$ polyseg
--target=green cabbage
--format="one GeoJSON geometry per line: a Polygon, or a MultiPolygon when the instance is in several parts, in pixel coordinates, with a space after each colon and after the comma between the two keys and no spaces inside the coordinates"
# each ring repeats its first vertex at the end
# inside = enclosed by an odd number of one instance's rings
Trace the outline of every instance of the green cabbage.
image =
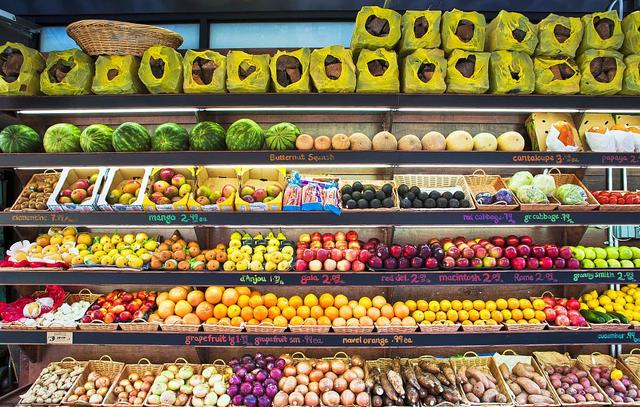
{"type": "Polygon", "coordinates": [[[584,189],[577,185],[573,184],[564,184],[557,188],[555,194],[556,198],[564,205],[587,205],[587,195],[584,189]]]}
{"type": "Polygon", "coordinates": [[[552,196],[556,188],[555,182],[554,178],[550,175],[546,173],[536,175],[533,179],[532,185],[537,187],[541,190],[548,196],[552,196]]]}
{"type": "Polygon", "coordinates": [[[523,185],[518,188],[516,193],[517,197],[522,203],[527,204],[548,203],[549,201],[545,193],[539,188],[535,186],[531,185],[523,185]]]}
{"type": "Polygon", "coordinates": [[[521,186],[526,185],[531,185],[533,181],[533,175],[528,171],[518,171],[509,179],[507,187],[513,191],[517,191],[521,186]]]}

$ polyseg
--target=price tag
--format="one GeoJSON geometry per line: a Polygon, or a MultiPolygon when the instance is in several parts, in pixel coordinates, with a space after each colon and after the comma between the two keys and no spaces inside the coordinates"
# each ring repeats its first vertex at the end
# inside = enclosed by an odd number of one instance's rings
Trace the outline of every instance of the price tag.
{"type": "Polygon", "coordinates": [[[179,214],[171,213],[156,212],[154,213],[150,213],[146,216],[149,223],[164,224],[168,225],[181,224],[193,225],[198,224],[208,224],[208,218],[204,215],[194,212],[186,214],[186,213],[179,214]]]}
{"type": "Polygon", "coordinates": [[[333,153],[319,153],[315,152],[313,153],[271,153],[268,158],[269,162],[276,163],[285,162],[287,163],[296,162],[313,163],[332,162],[336,159],[333,153]]]}
{"type": "Polygon", "coordinates": [[[47,344],[73,344],[73,332],[69,331],[64,332],[47,332],[47,344]]]}
{"type": "Polygon", "coordinates": [[[542,223],[563,224],[573,224],[575,223],[570,213],[558,212],[550,212],[552,213],[544,212],[533,212],[524,214],[523,219],[523,223],[528,224],[542,223]]]}

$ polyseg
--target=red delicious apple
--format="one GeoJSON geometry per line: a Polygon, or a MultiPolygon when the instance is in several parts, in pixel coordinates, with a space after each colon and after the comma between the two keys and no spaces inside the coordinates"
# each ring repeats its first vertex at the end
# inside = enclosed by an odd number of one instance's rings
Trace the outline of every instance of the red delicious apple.
{"type": "Polygon", "coordinates": [[[316,259],[312,260],[308,263],[309,270],[314,271],[318,271],[322,270],[323,264],[323,263],[316,259]]]}
{"type": "Polygon", "coordinates": [[[373,255],[372,253],[366,250],[361,250],[359,254],[358,258],[361,262],[368,263],[369,259],[374,256],[373,255]]]}
{"type": "Polygon", "coordinates": [[[375,249],[376,245],[374,242],[368,241],[362,245],[362,249],[365,250],[375,249]]]}
{"type": "Polygon", "coordinates": [[[550,257],[544,257],[540,259],[540,268],[545,269],[549,269],[553,268],[554,264],[554,262],[552,258],[550,257]]]}
{"type": "Polygon", "coordinates": [[[324,268],[325,271],[330,272],[335,271],[335,270],[337,266],[337,262],[334,260],[330,258],[329,258],[325,260],[323,264],[324,268]]]}
{"type": "Polygon", "coordinates": [[[521,244],[516,247],[517,253],[518,251],[518,256],[523,257],[529,256],[531,252],[531,250],[530,246],[522,244],[521,244]]]}
{"type": "Polygon", "coordinates": [[[571,248],[567,246],[564,246],[559,249],[559,254],[558,252],[559,257],[560,257],[566,260],[570,259],[572,257],[572,253],[571,248]]]}
{"type": "Polygon", "coordinates": [[[516,257],[512,259],[511,260],[511,266],[516,270],[521,270],[525,268],[527,264],[527,261],[522,257],[516,257]]]}
{"type": "Polygon", "coordinates": [[[513,235],[508,235],[510,236],[506,237],[505,242],[508,246],[514,246],[514,247],[520,244],[520,242],[517,236],[513,235]]]}
{"type": "Polygon", "coordinates": [[[302,259],[308,263],[315,259],[315,253],[313,250],[309,249],[305,249],[302,254],[302,259]]]}
{"type": "Polygon", "coordinates": [[[543,247],[545,248],[546,256],[550,257],[553,259],[558,257],[559,255],[559,248],[554,244],[547,244],[543,247]]]}
{"type": "Polygon", "coordinates": [[[62,196],[66,197],[70,197],[73,190],[70,188],[66,188],[62,190],[60,194],[61,198],[62,196]]]}
{"type": "Polygon", "coordinates": [[[368,243],[372,243],[376,246],[380,244],[380,240],[376,238],[371,238],[366,242],[368,243]]]}
{"type": "Polygon", "coordinates": [[[507,246],[504,250],[504,256],[510,259],[512,259],[518,256],[518,254],[517,250],[515,246],[507,246]]]}
{"type": "Polygon", "coordinates": [[[352,230],[346,233],[346,240],[349,241],[357,241],[358,239],[358,233],[352,230]]]}
{"type": "Polygon", "coordinates": [[[427,257],[429,258],[425,259],[425,267],[429,269],[434,269],[438,268],[438,261],[436,258],[432,257],[427,257]]]}
{"type": "Polygon", "coordinates": [[[382,269],[383,263],[382,259],[379,257],[375,256],[370,259],[369,260],[368,264],[372,269],[377,270],[382,269]]]}
{"type": "Polygon", "coordinates": [[[518,238],[521,244],[524,244],[529,246],[533,245],[533,241],[532,237],[527,235],[524,235],[518,238]]]}
{"type": "Polygon", "coordinates": [[[127,322],[132,320],[132,313],[128,311],[124,310],[126,311],[122,311],[119,315],[121,321],[123,322],[127,322]]]}
{"type": "Polygon", "coordinates": [[[326,233],[322,234],[322,241],[325,242],[330,241],[334,241],[334,235],[331,233],[326,233]]]}
{"type": "Polygon", "coordinates": [[[418,253],[418,250],[416,246],[411,244],[408,244],[403,246],[402,250],[402,254],[404,257],[411,258],[415,257],[418,253]]]}
{"type": "Polygon", "coordinates": [[[392,257],[399,258],[401,255],[402,257],[402,246],[395,244],[394,244],[389,247],[389,253],[392,257]]]}
{"type": "Polygon", "coordinates": [[[388,257],[388,258],[384,260],[383,264],[385,269],[387,269],[394,270],[398,268],[398,260],[394,257],[388,257]]]}
{"type": "Polygon", "coordinates": [[[359,260],[355,260],[351,265],[351,267],[352,271],[357,272],[361,272],[365,270],[365,263],[364,263],[359,260]]]}
{"type": "Polygon", "coordinates": [[[501,268],[508,268],[511,266],[511,262],[508,258],[504,257],[501,257],[497,259],[497,266],[501,268]]]}
{"type": "Polygon", "coordinates": [[[562,269],[566,267],[566,261],[564,258],[558,257],[554,259],[554,267],[560,269],[562,269]]]}
{"type": "Polygon", "coordinates": [[[537,245],[535,245],[531,247],[531,252],[534,257],[539,258],[540,258],[544,257],[546,252],[543,246],[537,245]]]}
{"type": "Polygon", "coordinates": [[[387,259],[390,255],[389,252],[389,248],[385,246],[378,246],[376,253],[377,257],[379,257],[383,260],[387,259]]]}
{"type": "Polygon", "coordinates": [[[493,245],[500,247],[504,247],[505,245],[505,240],[503,237],[497,236],[495,236],[490,239],[493,245]]]}
{"type": "Polygon", "coordinates": [[[545,307],[544,310],[546,316],[546,320],[549,322],[551,322],[555,321],[556,317],[556,313],[553,307],[545,307]]]}
{"type": "Polygon", "coordinates": [[[462,257],[460,257],[456,259],[456,266],[462,268],[467,268],[470,266],[470,262],[469,259],[462,257]]]}
{"type": "Polygon", "coordinates": [[[414,268],[420,268],[422,267],[424,262],[422,258],[416,256],[411,259],[411,267],[414,268]]]}
{"type": "Polygon", "coordinates": [[[527,268],[533,270],[535,270],[539,268],[539,262],[538,258],[534,257],[529,257],[527,260],[527,268]]]}
{"type": "Polygon", "coordinates": [[[328,258],[329,258],[331,251],[329,250],[323,249],[319,249],[316,253],[316,259],[322,262],[323,262],[328,258]]]}

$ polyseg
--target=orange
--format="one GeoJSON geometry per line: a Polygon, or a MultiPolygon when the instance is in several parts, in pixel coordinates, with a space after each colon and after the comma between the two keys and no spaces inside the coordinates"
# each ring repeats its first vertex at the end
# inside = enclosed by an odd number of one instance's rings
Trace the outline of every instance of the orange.
{"type": "Polygon", "coordinates": [[[443,311],[439,311],[435,313],[436,317],[436,320],[443,321],[447,320],[447,314],[443,311]]]}
{"type": "Polygon", "coordinates": [[[205,296],[203,292],[199,290],[196,290],[189,292],[187,296],[187,301],[194,307],[196,307],[205,300],[205,296]]]}
{"type": "Polygon", "coordinates": [[[411,327],[415,327],[417,324],[414,318],[410,316],[408,316],[402,319],[402,326],[411,327]]]}
{"type": "Polygon", "coordinates": [[[287,319],[280,315],[273,318],[273,322],[274,326],[281,327],[285,327],[289,324],[288,323],[287,319]]]}
{"type": "Polygon", "coordinates": [[[296,314],[302,318],[308,318],[310,315],[310,309],[308,306],[304,305],[303,305],[296,309],[296,314]]]}
{"type": "Polygon", "coordinates": [[[302,317],[298,316],[294,316],[289,322],[290,325],[303,325],[304,321],[304,320],[302,317]]]}
{"type": "Polygon", "coordinates": [[[397,317],[392,317],[390,321],[390,325],[395,326],[400,326],[402,325],[402,321],[401,319],[397,317]]]}
{"type": "Polygon", "coordinates": [[[500,298],[496,300],[496,303],[497,309],[501,311],[506,309],[508,308],[508,304],[507,300],[503,299],[504,298],[500,298]]]}
{"type": "Polygon", "coordinates": [[[296,309],[301,306],[303,305],[303,300],[300,296],[296,295],[295,295],[289,298],[289,305],[296,309]]]}
{"type": "Polygon", "coordinates": [[[469,313],[469,320],[473,322],[477,321],[480,317],[479,313],[477,310],[473,309],[468,311],[469,313]]]}
{"type": "Polygon", "coordinates": [[[201,321],[204,321],[213,316],[213,306],[209,303],[205,301],[199,303],[197,307],[196,306],[195,314],[199,317],[201,321]]]}
{"type": "Polygon", "coordinates": [[[484,309],[479,312],[480,319],[484,320],[488,320],[491,319],[491,312],[485,309],[484,309]]]}
{"type": "Polygon", "coordinates": [[[512,312],[512,320],[513,318],[516,322],[522,319],[523,319],[523,314],[522,310],[518,309],[513,309],[512,312]]]}
{"type": "Polygon", "coordinates": [[[458,320],[458,316],[459,316],[457,311],[451,309],[447,311],[447,319],[453,322],[457,322],[458,320]]]}
{"type": "Polygon", "coordinates": [[[381,308],[381,312],[382,316],[387,317],[385,318],[391,319],[394,315],[394,309],[392,305],[390,304],[384,304],[381,308]]]}
{"type": "Polygon", "coordinates": [[[177,316],[182,317],[189,313],[193,310],[193,307],[185,300],[180,300],[176,303],[174,311],[177,316]]]}
{"type": "Polygon", "coordinates": [[[417,309],[423,312],[427,311],[428,309],[428,302],[424,300],[418,300],[416,304],[417,305],[417,309]]]}
{"type": "Polygon", "coordinates": [[[425,311],[424,314],[424,320],[430,322],[431,322],[435,321],[436,317],[435,313],[432,311],[425,311]]]}
{"type": "Polygon", "coordinates": [[[317,319],[317,323],[318,325],[329,326],[331,325],[331,321],[328,317],[324,316],[322,316],[317,319]]]}
{"type": "Polygon", "coordinates": [[[277,302],[277,306],[281,309],[283,309],[289,305],[289,302],[287,298],[283,297],[279,297],[277,302]]]}
{"type": "Polygon", "coordinates": [[[353,308],[353,316],[356,318],[360,318],[366,315],[367,314],[367,310],[364,306],[360,305],[358,305],[353,308]]]}
{"type": "Polygon", "coordinates": [[[335,306],[331,306],[325,309],[325,315],[332,321],[339,317],[339,311],[335,306]]]}
{"type": "Polygon", "coordinates": [[[532,308],[533,306],[530,300],[526,298],[523,298],[519,300],[519,308],[524,310],[524,309],[528,308],[532,308]]]}
{"type": "Polygon", "coordinates": [[[236,289],[232,288],[228,288],[224,290],[221,301],[223,304],[228,306],[231,305],[236,304],[239,297],[238,291],[236,289]]]}
{"type": "Polygon", "coordinates": [[[381,314],[380,310],[378,308],[374,307],[369,307],[371,308],[367,309],[367,316],[371,318],[374,322],[377,321],[381,314]]]}
{"type": "Polygon", "coordinates": [[[468,311],[464,310],[461,310],[457,312],[458,316],[458,321],[461,322],[467,321],[469,319],[469,315],[468,311]]]}
{"type": "Polygon", "coordinates": [[[148,319],[149,322],[161,322],[164,320],[157,314],[159,313],[155,312],[151,314],[150,315],[148,319]]]}
{"type": "Polygon", "coordinates": [[[249,296],[245,294],[241,294],[238,298],[237,303],[240,307],[244,307],[249,305],[250,299],[250,297],[249,296]]]}
{"type": "Polygon", "coordinates": [[[473,306],[475,310],[480,311],[485,309],[485,305],[484,301],[480,300],[474,300],[473,302],[473,306]]]}
{"type": "Polygon", "coordinates": [[[540,298],[538,298],[534,300],[532,304],[533,308],[537,311],[542,311],[546,307],[546,303],[540,298]]]}
{"type": "Polygon", "coordinates": [[[170,316],[164,320],[164,323],[172,325],[177,324],[182,324],[182,318],[177,316],[178,315],[172,315],[170,316]]]}
{"type": "Polygon", "coordinates": [[[346,326],[346,320],[343,318],[339,317],[332,321],[333,326],[346,326]]]}
{"type": "Polygon", "coordinates": [[[248,321],[252,319],[253,319],[253,309],[250,307],[243,307],[241,310],[241,311],[240,315],[244,321],[248,321]]]}
{"type": "Polygon", "coordinates": [[[276,305],[277,305],[277,301],[278,299],[276,295],[272,293],[268,293],[263,296],[263,304],[268,308],[272,307],[276,305]]]}
{"type": "Polygon", "coordinates": [[[228,307],[223,304],[216,304],[213,310],[213,314],[216,318],[220,319],[227,316],[227,308],[228,307]]]}
{"type": "Polygon", "coordinates": [[[273,306],[268,309],[268,317],[272,319],[281,314],[281,310],[277,306],[273,306]]]}
{"type": "Polygon", "coordinates": [[[345,320],[351,318],[353,315],[353,311],[351,307],[347,305],[344,305],[339,308],[339,313],[340,317],[344,318],[345,320]]]}
{"type": "Polygon", "coordinates": [[[534,318],[539,321],[542,322],[546,320],[546,313],[545,315],[544,311],[538,310],[536,310],[534,314],[534,318]]]}
{"type": "Polygon", "coordinates": [[[219,320],[217,318],[211,317],[204,322],[206,324],[212,324],[214,325],[219,323],[219,320]]]}
{"type": "Polygon", "coordinates": [[[360,317],[358,321],[360,326],[372,326],[374,325],[374,321],[372,319],[365,315],[365,316],[360,317]]]}
{"type": "Polygon", "coordinates": [[[472,301],[468,300],[463,300],[462,302],[462,306],[464,310],[470,311],[474,309],[474,306],[472,301]]]}
{"type": "Polygon", "coordinates": [[[404,303],[398,302],[396,303],[395,303],[393,308],[395,316],[401,319],[406,317],[409,316],[409,309],[404,303]]]}
{"type": "Polygon", "coordinates": [[[259,320],[260,321],[261,321],[268,317],[268,310],[265,306],[261,305],[255,308],[254,308],[253,312],[254,318],[259,320]]]}
{"type": "Polygon", "coordinates": [[[336,308],[340,308],[342,306],[347,305],[349,301],[347,297],[345,295],[341,294],[337,295],[336,295],[334,299],[334,305],[336,308]]]}
{"type": "Polygon", "coordinates": [[[486,309],[491,312],[496,310],[497,308],[496,302],[492,300],[488,300],[485,304],[485,309],[486,309]]]}
{"type": "Polygon", "coordinates": [[[235,316],[240,316],[241,312],[241,308],[236,304],[232,304],[234,305],[229,306],[227,310],[227,316],[230,318],[237,317],[235,316]]]}
{"type": "Polygon", "coordinates": [[[535,316],[535,311],[531,308],[525,308],[523,311],[523,318],[527,320],[533,319],[535,316]]]}
{"type": "Polygon", "coordinates": [[[375,307],[380,309],[381,307],[387,303],[387,301],[385,298],[385,297],[379,295],[372,298],[372,305],[375,307]]]}
{"type": "MultiPolygon", "coordinates": [[[[230,322],[230,325],[233,326],[241,326],[244,321],[241,317],[237,316],[239,317],[233,317],[230,322]]],[[[224,319],[227,320],[229,319],[224,319]]]]}
{"type": "Polygon", "coordinates": [[[183,316],[182,320],[184,324],[193,325],[199,325],[201,322],[200,318],[194,313],[188,313],[184,316],[183,316]]]}
{"type": "Polygon", "coordinates": [[[263,300],[261,296],[260,296],[255,295],[250,297],[249,304],[250,307],[255,308],[259,306],[263,305],[263,300]]]}
{"type": "Polygon", "coordinates": [[[440,309],[445,312],[449,311],[451,308],[451,302],[447,300],[441,300],[439,304],[440,304],[440,309]]]}
{"type": "Polygon", "coordinates": [[[492,319],[499,323],[503,321],[504,319],[503,313],[497,310],[495,310],[491,312],[491,319],[492,319]]]}
{"type": "Polygon", "coordinates": [[[175,303],[176,303],[181,300],[185,300],[187,297],[188,292],[187,291],[184,287],[179,286],[172,288],[169,292],[169,299],[170,299],[175,303]]]}
{"type": "Polygon", "coordinates": [[[211,286],[206,289],[205,294],[205,299],[210,303],[214,305],[217,304],[221,301],[223,290],[224,292],[224,287],[216,286],[211,286]]]}
{"type": "Polygon", "coordinates": [[[459,311],[463,309],[463,305],[461,301],[459,300],[454,300],[452,301],[451,302],[451,308],[457,311],[459,311]]]}
{"type": "Polygon", "coordinates": [[[253,296],[255,295],[262,296],[261,292],[256,290],[251,290],[250,293],[248,293],[249,296],[253,296]]]}
{"type": "Polygon", "coordinates": [[[313,318],[317,319],[322,316],[324,315],[324,310],[321,306],[317,305],[315,305],[311,307],[310,312],[310,316],[313,318]]]}
{"type": "Polygon", "coordinates": [[[404,302],[406,303],[405,304],[408,308],[411,313],[417,309],[417,305],[415,301],[413,300],[408,300],[404,302]]]}
{"type": "Polygon", "coordinates": [[[305,319],[303,324],[306,325],[317,325],[317,320],[315,318],[309,317],[305,319]]]}
{"type": "Polygon", "coordinates": [[[377,325],[382,326],[387,326],[390,324],[390,320],[387,318],[383,316],[381,316],[376,322],[377,325]]]}
{"type": "Polygon", "coordinates": [[[238,286],[240,287],[235,287],[235,289],[238,293],[239,294],[251,295],[251,290],[248,288],[250,287],[242,286],[238,286]]]}
{"type": "Polygon", "coordinates": [[[175,314],[174,313],[175,303],[171,300],[168,299],[163,301],[159,304],[158,311],[158,315],[163,319],[165,319],[170,316],[175,314]]]}
{"type": "Polygon", "coordinates": [[[437,301],[433,300],[428,303],[428,308],[430,311],[437,312],[440,310],[440,303],[437,301]]]}
{"type": "Polygon", "coordinates": [[[286,306],[282,311],[282,316],[284,316],[287,320],[291,320],[295,315],[296,317],[296,309],[291,306],[286,306]]]}
{"type": "Polygon", "coordinates": [[[504,309],[506,310],[502,310],[501,312],[503,316],[503,319],[506,320],[512,319],[512,314],[510,310],[504,309]]]}
{"type": "Polygon", "coordinates": [[[246,322],[247,325],[257,325],[261,322],[255,319],[251,319],[246,322]]]}
{"type": "Polygon", "coordinates": [[[319,304],[321,307],[326,309],[334,304],[334,296],[328,293],[325,293],[320,296],[319,300],[319,304]]]}
{"type": "Polygon", "coordinates": [[[160,293],[159,293],[156,299],[156,304],[158,304],[158,305],[162,302],[167,299],[169,299],[169,296],[168,292],[162,292],[160,293]]]}
{"type": "Polygon", "coordinates": [[[356,307],[358,304],[358,302],[354,300],[350,300],[348,303],[348,306],[352,308],[352,309],[356,307]]]}
{"type": "Polygon", "coordinates": [[[513,310],[519,308],[519,300],[515,298],[509,298],[507,301],[509,310],[513,310]]]}
{"type": "Polygon", "coordinates": [[[305,296],[303,301],[304,305],[310,308],[318,304],[319,301],[315,294],[311,294],[311,293],[305,296]]]}
{"type": "Polygon", "coordinates": [[[372,300],[368,297],[364,296],[366,297],[362,297],[358,300],[358,304],[366,308],[368,308],[372,307],[372,300]]]}

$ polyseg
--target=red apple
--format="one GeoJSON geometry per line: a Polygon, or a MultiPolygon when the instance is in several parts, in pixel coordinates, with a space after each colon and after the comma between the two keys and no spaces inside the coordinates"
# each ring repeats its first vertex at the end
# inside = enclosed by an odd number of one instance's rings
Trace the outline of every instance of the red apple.
{"type": "Polygon", "coordinates": [[[418,251],[417,246],[411,244],[407,244],[402,247],[402,254],[404,257],[411,258],[415,257],[418,253],[418,251]]]}
{"type": "Polygon", "coordinates": [[[455,259],[449,256],[445,256],[442,261],[442,267],[446,269],[450,269],[454,267],[456,263],[455,264],[455,259]]]}
{"type": "Polygon", "coordinates": [[[334,241],[334,235],[331,233],[324,233],[322,236],[322,241],[325,242],[330,241],[334,241]]]}
{"type": "Polygon", "coordinates": [[[352,262],[358,259],[359,253],[360,252],[355,249],[348,249],[344,251],[344,257],[347,261],[352,262]]]}
{"type": "Polygon", "coordinates": [[[433,257],[430,257],[425,260],[425,267],[429,269],[434,269],[438,268],[438,263],[437,259],[433,257]]]}
{"type": "Polygon", "coordinates": [[[538,269],[539,265],[539,260],[535,257],[529,257],[527,260],[527,268],[533,270],[534,270],[538,269]]]}
{"type": "Polygon", "coordinates": [[[560,257],[556,257],[554,261],[554,267],[560,269],[565,268],[566,266],[566,260],[560,257]]]}
{"type": "Polygon", "coordinates": [[[515,246],[507,246],[504,250],[504,256],[507,258],[512,259],[518,256],[518,254],[517,250],[515,246]]]}
{"type": "Polygon", "coordinates": [[[455,259],[459,258],[461,253],[459,249],[455,246],[450,246],[446,251],[446,255],[451,257],[455,259]]]}
{"type": "Polygon", "coordinates": [[[351,267],[352,271],[357,272],[361,272],[365,270],[365,263],[364,263],[359,260],[356,260],[352,262],[351,267]]]}
{"type": "Polygon", "coordinates": [[[361,250],[357,259],[364,263],[368,263],[369,259],[373,256],[372,253],[366,250],[361,250]]]}
{"type": "Polygon", "coordinates": [[[535,245],[531,247],[531,254],[537,258],[541,258],[545,256],[546,252],[543,246],[537,245],[535,245]]]}
{"type": "Polygon", "coordinates": [[[316,259],[314,259],[309,262],[308,266],[310,271],[318,271],[322,270],[323,264],[323,263],[316,259]]]}
{"type": "Polygon", "coordinates": [[[299,240],[300,242],[309,243],[311,241],[311,237],[310,234],[306,233],[300,235],[299,240]]]}
{"type": "Polygon", "coordinates": [[[380,244],[380,240],[376,238],[371,238],[366,242],[369,243],[373,243],[375,247],[376,246],[380,244]]]}
{"type": "Polygon", "coordinates": [[[483,264],[483,260],[477,257],[475,257],[471,259],[470,263],[471,267],[478,269],[482,268],[483,264]]]}
{"type": "Polygon", "coordinates": [[[389,247],[389,254],[393,257],[398,258],[402,256],[402,246],[395,244],[394,244],[389,247]]]}
{"type": "Polygon", "coordinates": [[[340,260],[337,264],[337,269],[342,272],[345,272],[350,270],[351,268],[351,262],[347,260],[343,259],[344,260],[340,260]]]}
{"type": "Polygon", "coordinates": [[[479,241],[478,239],[478,244],[482,245],[483,246],[488,245],[486,244],[490,244],[489,240],[485,239],[480,239],[479,241]]]}
{"type": "MultiPolygon", "coordinates": [[[[373,241],[368,241],[362,245],[362,249],[366,250],[375,249],[376,247],[376,243],[372,242],[373,241]]],[[[340,242],[339,240],[338,242],[340,242]]]]}
{"type": "Polygon", "coordinates": [[[505,239],[502,237],[498,236],[495,236],[490,239],[492,243],[496,246],[500,247],[504,247],[505,245],[505,239]]]}
{"type": "Polygon", "coordinates": [[[322,248],[329,250],[333,249],[334,248],[336,243],[332,240],[327,240],[329,241],[324,241],[322,244],[322,248]]]}
{"type": "Polygon", "coordinates": [[[480,246],[475,248],[474,249],[475,253],[475,257],[482,259],[486,257],[487,255],[487,251],[484,247],[480,246]]]}
{"type": "Polygon", "coordinates": [[[558,316],[561,315],[567,315],[568,312],[566,308],[560,305],[556,305],[554,308],[555,311],[558,316]]]}
{"type": "Polygon", "coordinates": [[[122,311],[119,315],[120,320],[123,322],[127,322],[132,320],[132,313],[128,311],[122,311]]]}
{"type": "Polygon", "coordinates": [[[568,317],[572,320],[577,317],[581,316],[579,312],[580,311],[578,311],[574,309],[568,309],[567,314],[568,317]]]}
{"type": "Polygon", "coordinates": [[[348,242],[343,240],[335,242],[335,248],[342,250],[344,250],[348,248],[348,242]]]}
{"type": "Polygon", "coordinates": [[[546,304],[551,307],[555,307],[557,305],[555,297],[551,296],[546,296],[542,297],[542,299],[545,303],[546,304]]]}
{"type": "Polygon", "coordinates": [[[315,241],[311,241],[310,246],[311,249],[317,249],[322,248],[323,243],[319,240],[313,240],[315,241]]]}
{"type": "Polygon", "coordinates": [[[572,253],[571,248],[567,246],[562,246],[558,251],[558,256],[566,260],[570,259],[572,257],[572,253]]]}
{"type": "Polygon", "coordinates": [[[511,260],[511,266],[516,270],[521,270],[525,268],[527,264],[526,260],[522,257],[516,257],[512,259],[511,260]]]}
{"type": "Polygon", "coordinates": [[[346,233],[346,240],[349,241],[357,241],[358,239],[358,233],[355,231],[351,230],[346,233]]]}
{"type": "Polygon", "coordinates": [[[337,263],[334,259],[329,258],[324,261],[324,270],[328,272],[336,271],[337,263]]]}
{"type": "Polygon", "coordinates": [[[520,242],[517,236],[513,235],[509,235],[505,240],[505,243],[509,246],[514,246],[514,247],[520,244],[520,242]]]}
{"type": "Polygon", "coordinates": [[[520,243],[523,244],[530,246],[533,245],[533,240],[531,236],[525,235],[519,238],[520,243]]]}
{"type": "Polygon", "coordinates": [[[501,268],[508,268],[511,266],[511,262],[508,258],[504,257],[501,257],[497,259],[497,266],[501,268]]]}
{"type": "Polygon", "coordinates": [[[457,245],[461,243],[463,243],[467,241],[467,239],[463,236],[458,236],[453,239],[453,243],[457,245]]]}
{"type": "Polygon", "coordinates": [[[482,264],[484,268],[492,268],[496,267],[497,262],[495,258],[493,257],[484,257],[482,260],[482,264]]]}
{"type": "Polygon", "coordinates": [[[576,311],[580,309],[580,305],[579,301],[574,298],[570,298],[567,302],[567,305],[566,305],[569,310],[574,310],[576,311]]]}
{"type": "Polygon", "coordinates": [[[322,241],[322,235],[318,232],[313,232],[311,235],[311,241],[322,241]]]}
{"type": "Polygon", "coordinates": [[[360,242],[356,240],[357,241],[349,241],[348,244],[348,248],[351,249],[360,249],[361,247],[361,246],[360,242]]]}
{"type": "Polygon", "coordinates": [[[569,269],[579,269],[580,267],[580,262],[575,258],[569,258],[566,263],[566,267],[569,269]]]}
{"type": "Polygon", "coordinates": [[[545,314],[547,322],[551,322],[555,321],[556,317],[556,313],[553,307],[547,307],[543,309],[545,314]]]}
{"type": "Polygon", "coordinates": [[[329,250],[322,248],[323,249],[319,249],[316,253],[316,259],[322,262],[324,262],[329,256],[331,252],[329,250]]]}
{"type": "Polygon", "coordinates": [[[529,256],[531,252],[531,250],[530,246],[522,244],[521,244],[516,247],[517,253],[518,251],[518,256],[523,257],[529,256]]]}
{"type": "Polygon", "coordinates": [[[559,257],[559,248],[554,244],[547,244],[543,247],[545,248],[546,256],[547,256],[553,259],[559,257]]]}
{"type": "Polygon", "coordinates": [[[544,257],[540,259],[540,268],[545,269],[549,269],[553,268],[554,264],[554,262],[552,258],[550,257],[544,257]]]}
{"type": "Polygon", "coordinates": [[[462,256],[470,260],[474,257],[475,257],[475,254],[474,250],[469,247],[462,249],[462,256]]]}
{"type": "Polygon", "coordinates": [[[556,304],[559,305],[560,305],[566,308],[568,299],[564,298],[556,298],[556,304]]]}
{"type": "Polygon", "coordinates": [[[503,255],[503,248],[498,246],[493,246],[493,247],[489,249],[488,254],[489,256],[494,258],[497,259],[502,257],[503,255]]]}
{"type": "Polygon", "coordinates": [[[343,251],[336,248],[335,248],[330,251],[330,258],[337,262],[343,259],[343,251]]]}
{"type": "Polygon", "coordinates": [[[567,315],[557,315],[555,320],[555,324],[559,326],[570,326],[570,321],[567,315]]]}
{"type": "Polygon", "coordinates": [[[308,263],[315,259],[315,253],[313,250],[309,249],[305,249],[302,254],[302,259],[308,263]]]}
{"type": "Polygon", "coordinates": [[[368,264],[372,269],[377,270],[382,269],[383,264],[383,260],[380,257],[374,256],[370,259],[369,260],[368,264]]]}
{"type": "Polygon", "coordinates": [[[346,239],[346,235],[344,232],[340,231],[335,233],[334,238],[337,241],[345,241],[346,239]]]}
{"type": "Polygon", "coordinates": [[[469,259],[462,257],[460,257],[456,259],[456,266],[462,268],[467,268],[470,266],[470,262],[469,259]]]}

